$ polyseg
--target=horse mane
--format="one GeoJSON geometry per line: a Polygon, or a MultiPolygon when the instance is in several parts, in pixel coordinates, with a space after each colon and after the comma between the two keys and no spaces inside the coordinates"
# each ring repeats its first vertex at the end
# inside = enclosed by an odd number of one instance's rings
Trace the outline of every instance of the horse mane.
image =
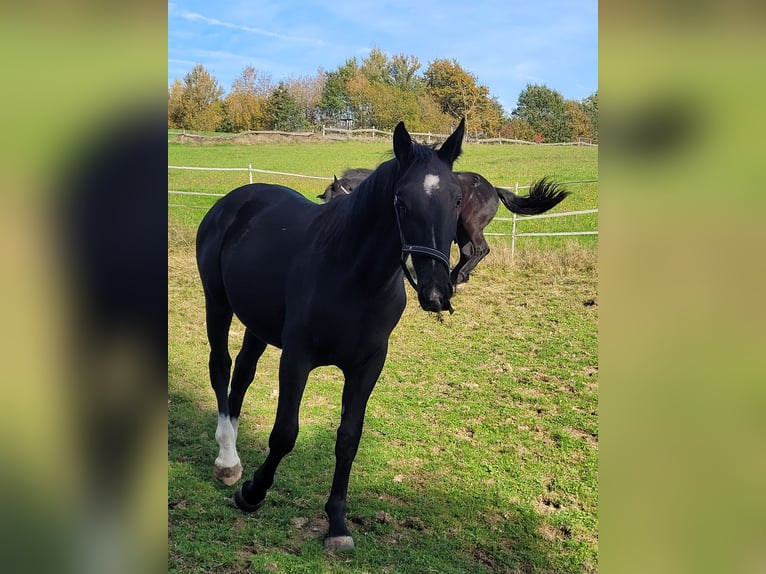
{"type": "Polygon", "coordinates": [[[340,195],[322,205],[323,213],[317,218],[317,245],[323,248],[337,249],[343,242],[336,239],[355,225],[360,225],[362,220],[368,217],[370,212],[379,213],[388,203],[385,198],[390,198],[390,203],[393,207],[393,189],[398,176],[398,168],[396,160],[392,159],[382,163],[349,195],[340,195]]]}
{"type": "MultiPolygon", "coordinates": [[[[400,176],[398,161],[394,157],[393,149],[386,153],[391,157],[382,163],[365,179],[357,186],[352,194],[335,197],[323,206],[324,212],[318,219],[317,245],[323,248],[341,249],[342,242],[336,239],[348,229],[360,225],[367,226],[373,224],[385,210],[393,210],[393,192],[396,182],[400,176]],[[372,213],[376,219],[366,221],[372,213]]],[[[436,144],[430,145],[421,144],[413,141],[410,153],[410,161],[423,161],[431,159],[437,152],[435,148],[436,144]]]]}

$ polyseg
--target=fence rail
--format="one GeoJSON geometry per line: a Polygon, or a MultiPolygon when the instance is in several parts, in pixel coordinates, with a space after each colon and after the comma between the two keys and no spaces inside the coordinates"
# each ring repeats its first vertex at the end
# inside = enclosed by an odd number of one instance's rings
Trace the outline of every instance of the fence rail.
{"type": "MultiPolygon", "coordinates": [[[[274,130],[251,130],[229,134],[217,134],[209,135],[173,130],[168,130],[168,136],[179,136],[182,141],[186,138],[205,140],[228,140],[252,136],[276,136],[304,138],[320,137],[326,139],[338,139],[339,134],[344,139],[352,139],[356,137],[365,137],[369,139],[376,139],[380,137],[391,139],[393,132],[378,129],[374,127],[370,128],[348,129],[322,126],[321,132],[293,132],[274,130]]],[[[463,140],[468,143],[485,144],[506,144],[557,146],[599,147],[589,139],[580,138],[576,141],[566,142],[539,142],[510,138],[497,137],[493,138],[474,138],[467,134],[463,140]]],[[[449,134],[409,132],[414,138],[429,144],[446,140],[449,134]]]]}
{"type": "MultiPolygon", "coordinates": [[[[598,208],[577,211],[535,215],[518,215],[512,212],[512,217],[494,217],[492,221],[499,221],[512,222],[512,228],[511,233],[485,232],[484,236],[498,236],[511,237],[511,260],[515,255],[515,243],[517,237],[573,236],[590,235],[598,235],[598,231],[537,232],[517,232],[517,224],[527,220],[573,216],[598,213],[598,208]]],[[[168,165],[168,169],[202,171],[237,171],[249,173],[249,182],[253,183],[252,173],[261,173],[294,177],[331,181],[333,178],[326,177],[258,169],[249,164],[247,168],[232,167],[228,168],[213,167],[180,166],[168,165]]],[[[222,197],[227,194],[172,190],[168,190],[168,195],[216,197],[222,197]]],[[[168,207],[199,209],[209,209],[209,207],[170,203],[168,207]]],[[[570,181],[559,183],[568,185],[596,183],[597,179],[570,181]]],[[[515,193],[522,189],[530,189],[532,185],[520,185],[516,183],[512,186],[496,186],[500,187],[513,188],[515,193]]]]}

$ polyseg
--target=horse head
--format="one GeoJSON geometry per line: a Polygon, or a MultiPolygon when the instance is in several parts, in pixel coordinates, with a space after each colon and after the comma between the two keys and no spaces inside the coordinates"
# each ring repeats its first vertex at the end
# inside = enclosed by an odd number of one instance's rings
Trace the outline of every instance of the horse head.
{"type": "Polygon", "coordinates": [[[362,168],[353,168],[345,171],[339,180],[334,174],[332,183],[326,188],[324,192],[317,197],[326,203],[339,196],[351,194],[361,182],[365,180],[374,170],[362,168]]]}
{"type": "Polygon", "coordinates": [[[451,244],[455,238],[460,204],[462,197],[460,186],[452,170],[453,164],[461,152],[465,124],[463,119],[459,125],[438,150],[414,143],[402,122],[397,125],[394,131],[394,154],[398,163],[398,176],[394,191],[394,209],[402,245],[401,264],[406,277],[417,293],[420,306],[427,311],[438,312],[444,310],[452,311],[450,300],[454,292],[454,287],[450,279],[450,268],[449,257],[451,244]]]}

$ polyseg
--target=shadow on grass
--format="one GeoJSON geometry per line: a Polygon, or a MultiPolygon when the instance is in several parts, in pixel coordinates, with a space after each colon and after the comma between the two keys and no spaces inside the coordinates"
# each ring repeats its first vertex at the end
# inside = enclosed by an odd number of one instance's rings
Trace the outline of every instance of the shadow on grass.
{"type": "MultiPolygon", "coordinates": [[[[295,450],[282,462],[264,508],[254,515],[242,515],[230,499],[236,487],[225,487],[214,479],[211,468],[218,449],[214,438],[216,415],[214,409],[201,407],[193,396],[171,390],[169,410],[169,572],[245,572],[274,570],[292,572],[573,572],[590,570],[573,554],[562,553],[562,545],[541,536],[541,521],[532,508],[500,501],[493,494],[478,487],[451,488],[426,472],[416,485],[391,479],[390,473],[379,472],[386,459],[397,455],[385,438],[366,432],[351,477],[348,518],[357,549],[347,555],[323,551],[322,542],[327,526],[323,508],[333,474],[335,429],[309,425],[302,426],[295,450]]],[[[264,457],[271,424],[270,420],[241,422],[238,449],[245,469],[243,479],[248,479],[264,457]]],[[[258,400],[257,391],[251,391],[248,400],[258,400]]]]}

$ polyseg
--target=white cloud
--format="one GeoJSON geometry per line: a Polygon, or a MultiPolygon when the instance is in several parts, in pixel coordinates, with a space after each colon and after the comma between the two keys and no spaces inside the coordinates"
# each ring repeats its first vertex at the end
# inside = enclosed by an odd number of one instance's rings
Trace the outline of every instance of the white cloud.
{"type": "Polygon", "coordinates": [[[308,37],[290,36],[277,33],[250,26],[223,21],[215,18],[210,18],[201,14],[184,10],[179,14],[184,20],[202,22],[209,25],[223,27],[287,41],[312,44],[320,46],[327,44],[322,40],[308,37]]]}

